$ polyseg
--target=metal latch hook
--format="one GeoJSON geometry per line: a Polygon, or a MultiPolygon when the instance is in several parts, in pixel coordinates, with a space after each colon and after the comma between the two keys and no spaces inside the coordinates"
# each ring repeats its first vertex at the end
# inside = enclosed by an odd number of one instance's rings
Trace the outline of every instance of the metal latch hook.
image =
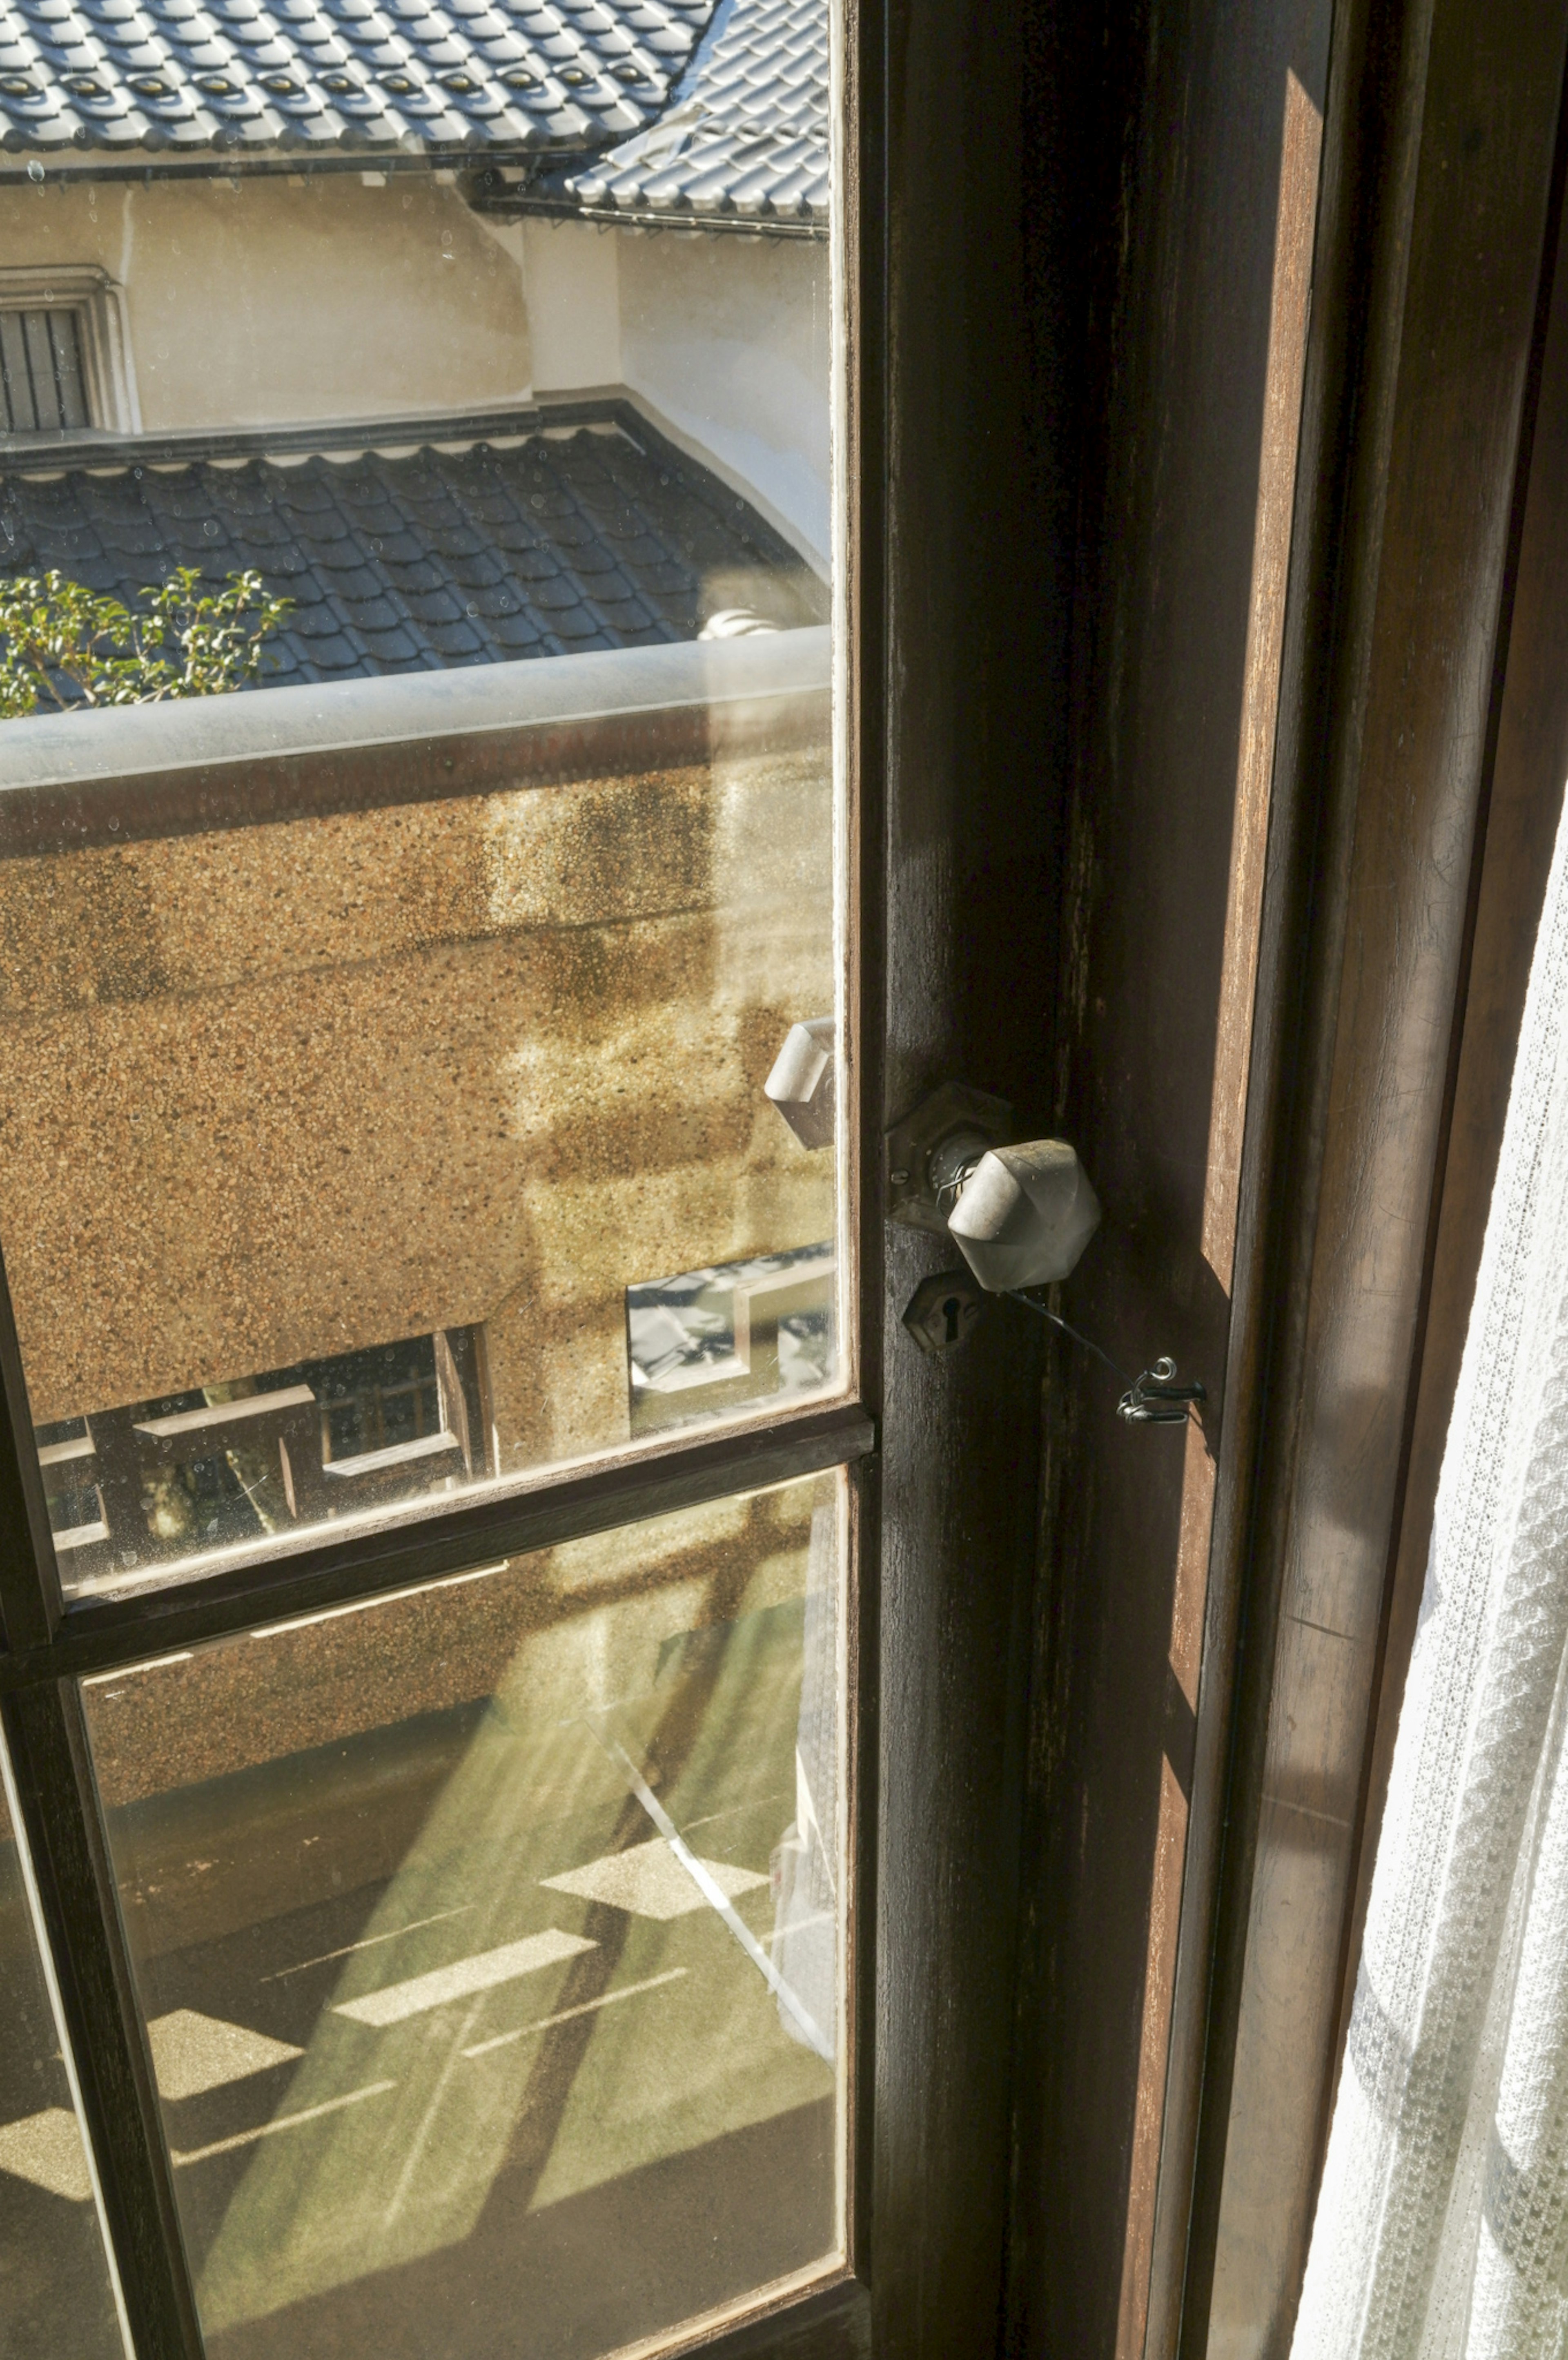
{"type": "Polygon", "coordinates": [[[1201,1382],[1184,1386],[1175,1383],[1176,1362],[1167,1355],[1157,1360],[1151,1369],[1144,1371],[1123,1394],[1117,1405],[1117,1416],[1128,1423],[1187,1423],[1190,1406],[1206,1402],[1206,1390],[1201,1382]]]}

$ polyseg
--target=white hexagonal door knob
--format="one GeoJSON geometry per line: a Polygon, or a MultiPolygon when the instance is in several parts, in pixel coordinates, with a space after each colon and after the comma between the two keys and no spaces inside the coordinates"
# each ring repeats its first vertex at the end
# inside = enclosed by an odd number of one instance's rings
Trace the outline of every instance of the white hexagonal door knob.
{"type": "Polygon", "coordinates": [[[803,1147],[814,1150],[833,1143],[834,1120],[834,1024],[832,1016],[793,1023],[764,1085],[764,1091],[803,1147]]]}
{"type": "Polygon", "coordinates": [[[1099,1204],[1073,1148],[1063,1141],[1045,1140],[991,1149],[979,1158],[965,1177],[947,1225],[982,1287],[990,1292],[1047,1284],[1069,1275],[1102,1218],[1099,1204]]]}

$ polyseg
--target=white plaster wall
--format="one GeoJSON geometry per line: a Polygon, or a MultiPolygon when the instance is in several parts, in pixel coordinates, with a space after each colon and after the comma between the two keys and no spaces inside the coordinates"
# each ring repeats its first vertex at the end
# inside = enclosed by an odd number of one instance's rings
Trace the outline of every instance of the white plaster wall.
{"type": "Polygon", "coordinates": [[[0,192],[0,266],[95,264],[125,287],[126,328],[146,432],[470,410],[530,399],[532,388],[520,231],[479,220],[452,186],[424,174],[390,175],[378,186],[350,174],[140,185],[46,182],[0,192]]]}
{"type": "Polygon", "coordinates": [[[759,505],[825,576],[831,545],[829,253],[816,241],[770,241],[722,234],[689,236],[617,233],[622,381],[674,434],[725,477],[752,490],[759,505]]]}
{"type": "Polygon", "coordinates": [[[618,265],[623,238],[619,233],[580,223],[557,223],[535,217],[521,224],[524,282],[529,319],[534,388],[540,395],[621,386],[623,378],[618,265]]]}
{"type": "Polygon", "coordinates": [[[451,183],[425,174],[370,174],[127,184],[45,183],[0,191],[0,266],[94,264],[125,287],[128,352],[146,432],[452,413],[620,386],[679,443],[751,498],[825,574],[830,540],[829,276],[827,249],[815,242],[605,231],[583,224],[500,224],[474,215],[451,183]]]}
{"type": "Polygon", "coordinates": [[[533,219],[522,227],[535,388],[542,396],[623,387],[672,438],[751,497],[825,574],[830,530],[829,288],[827,250],[815,243],[753,240],[730,235],[651,235],[533,219]]]}

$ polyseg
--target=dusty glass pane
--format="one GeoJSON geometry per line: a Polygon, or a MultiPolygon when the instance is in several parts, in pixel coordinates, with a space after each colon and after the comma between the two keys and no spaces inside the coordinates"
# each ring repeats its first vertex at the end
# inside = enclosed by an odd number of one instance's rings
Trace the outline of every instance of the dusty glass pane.
{"type": "Polygon", "coordinates": [[[830,198],[830,0],[432,1],[419,11],[245,0],[95,20],[90,62],[63,42],[55,0],[20,0],[0,29],[0,130],[18,166],[0,181],[0,1225],[65,1590],[154,1580],[620,1447],[661,1426],[763,1415],[844,1382],[833,1090],[842,937],[832,730],[834,281],[830,198]],[[639,1292],[702,1270],[718,1275],[702,1316],[730,1337],[722,1376],[645,1386],[632,1339],[639,1292]],[[726,1272],[806,1253],[827,1273],[791,1327],[723,1294],[726,1272]],[[154,598],[238,597],[235,614],[154,616],[154,598]],[[91,593],[137,618],[120,626],[60,604],[91,593]]]}
{"type": "Polygon", "coordinates": [[[216,2360],[310,2360],[332,2351],[468,2360],[589,2360],[832,2264],[842,2252],[843,1655],[841,1478],[822,1478],[561,1546],[403,1597],[279,1626],[86,1685],[93,1748],[209,2348],[216,2360]]]}
{"type": "Polygon", "coordinates": [[[85,2360],[124,2360],[125,2347],[100,2230],[87,2155],[48,1991],[6,1794],[0,1789],[0,2349],[9,2360],[51,2360],[66,2351],[85,2360]]]}

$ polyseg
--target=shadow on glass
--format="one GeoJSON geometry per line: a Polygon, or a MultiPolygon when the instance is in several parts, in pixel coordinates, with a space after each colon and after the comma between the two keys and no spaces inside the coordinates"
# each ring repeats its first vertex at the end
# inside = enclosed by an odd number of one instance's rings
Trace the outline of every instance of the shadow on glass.
{"type": "Polygon", "coordinates": [[[465,2360],[589,2360],[835,2268],[843,2258],[844,1479],[826,1476],[567,1545],[395,1598],[306,1618],[85,1684],[93,1753],[212,2360],[303,2360],[330,2349],[423,2356],[435,2332],[465,2360]]]}

